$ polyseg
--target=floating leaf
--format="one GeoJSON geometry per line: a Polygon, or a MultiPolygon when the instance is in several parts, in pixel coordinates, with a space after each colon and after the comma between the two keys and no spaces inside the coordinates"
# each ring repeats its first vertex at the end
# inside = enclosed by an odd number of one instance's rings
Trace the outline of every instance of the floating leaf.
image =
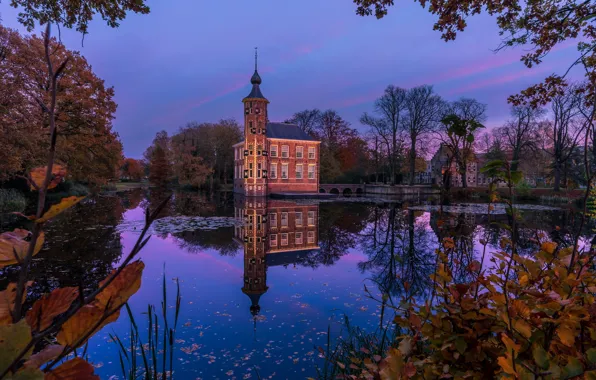
{"type": "Polygon", "coordinates": [[[56,338],[61,345],[73,347],[79,347],[94,333],[107,324],[117,320],[119,315],[119,310],[110,316],[106,316],[105,309],[95,305],[91,304],[84,306],[80,309],[69,319],[62,325],[61,329],[56,338]]]}
{"type": "MultiPolygon", "coordinates": [[[[31,330],[24,319],[15,324],[11,324],[0,327],[0,373],[4,372],[27,346],[31,339],[31,330]]],[[[33,348],[24,357],[28,358],[33,348]]]]}
{"type": "Polygon", "coordinates": [[[66,379],[89,380],[100,380],[99,376],[94,374],[94,367],[89,363],[81,358],[77,357],[70,360],[64,363],[55,369],[46,374],[45,380],[61,380],[66,379]]]}
{"type": "Polygon", "coordinates": [[[25,367],[39,368],[46,363],[58,357],[63,351],[65,347],[60,345],[49,345],[43,349],[39,352],[31,356],[24,364],[25,367]]]}
{"type": "MultiPolygon", "coordinates": [[[[17,264],[18,262],[15,257],[15,254],[21,261],[25,258],[29,247],[31,234],[29,231],[22,229],[16,229],[11,232],[5,232],[0,235],[0,268],[8,265],[17,264]]],[[[41,231],[37,239],[33,255],[36,255],[41,249],[43,245],[45,236],[41,231]]]]}
{"type": "Polygon", "coordinates": [[[78,289],[74,287],[68,287],[66,288],[60,288],[56,289],[49,294],[44,295],[43,297],[35,302],[33,306],[27,313],[26,318],[27,322],[35,332],[44,330],[50,326],[55,317],[67,311],[72,303],[78,296],[78,289]]]}
{"type": "Polygon", "coordinates": [[[80,197],[72,196],[61,199],[60,203],[51,206],[48,211],[44,213],[40,219],[35,220],[36,223],[40,223],[45,222],[61,213],[67,209],[75,205],[85,198],[84,196],[80,197]]]}
{"type": "MultiPolygon", "coordinates": [[[[52,167],[52,177],[48,185],[48,189],[55,188],[63,179],[66,175],[66,168],[63,166],[55,163],[52,167]]],[[[43,186],[45,179],[47,170],[47,166],[34,168],[30,173],[30,177],[34,184],[39,188],[43,186]]],[[[36,190],[36,187],[31,183],[31,190],[36,190]]]]}
{"type": "MultiPolygon", "coordinates": [[[[118,275],[101,293],[96,296],[96,301],[98,305],[104,308],[110,303],[110,311],[123,305],[133,294],[137,292],[140,287],[141,283],[142,272],[145,266],[142,261],[136,261],[126,266],[118,275]]],[[[106,283],[107,279],[99,283],[100,287],[106,283]]],[[[109,279],[115,272],[114,270],[108,277],[109,279]]]]}

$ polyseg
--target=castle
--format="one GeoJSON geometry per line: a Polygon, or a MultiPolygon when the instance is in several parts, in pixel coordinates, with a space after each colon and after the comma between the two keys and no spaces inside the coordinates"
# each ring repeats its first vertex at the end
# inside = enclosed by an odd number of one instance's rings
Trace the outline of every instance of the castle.
{"type": "Polygon", "coordinates": [[[266,196],[272,193],[317,193],[319,186],[319,154],[320,142],[307,134],[298,125],[268,121],[268,101],[263,95],[259,87],[262,81],[257,69],[256,53],[255,55],[255,71],[251,79],[252,89],[249,95],[242,100],[244,107],[244,140],[234,145],[234,192],[243,194],[247,196],[266,196]]]}

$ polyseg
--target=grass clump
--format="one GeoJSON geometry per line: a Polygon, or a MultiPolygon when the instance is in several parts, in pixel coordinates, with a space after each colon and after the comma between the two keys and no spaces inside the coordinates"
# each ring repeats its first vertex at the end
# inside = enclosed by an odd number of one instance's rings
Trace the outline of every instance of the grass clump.
{"type": "Polygon", "coordinates": [[[15,189],[0,189],[0,213],[17,212],[23,212],[27,205],[27,200],[25,196],[19,191],[15,189]]]}

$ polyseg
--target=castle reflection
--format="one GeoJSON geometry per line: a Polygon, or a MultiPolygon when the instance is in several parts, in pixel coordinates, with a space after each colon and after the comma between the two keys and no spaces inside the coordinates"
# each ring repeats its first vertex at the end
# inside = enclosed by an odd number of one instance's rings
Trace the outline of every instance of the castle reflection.
{"type": "Polygon", "coordinates": [[[299,204],[293,201],[251,197],[235,196],[234,201],[234,215],[237,220],[243,221],[242,225],[235,226],[234,239],[244,246],[244,281],[242,290],[251,300],[250,311],[254,318],[259,314],[260,308],[259,302],[262,295],[267,292],[267,268],[273,266],[282,266],[295,265],[302,262],[316,253],[320,248],[318,243],[319,239],[318,226],[319,206],[315,204],[307,205],[299,204]]]}

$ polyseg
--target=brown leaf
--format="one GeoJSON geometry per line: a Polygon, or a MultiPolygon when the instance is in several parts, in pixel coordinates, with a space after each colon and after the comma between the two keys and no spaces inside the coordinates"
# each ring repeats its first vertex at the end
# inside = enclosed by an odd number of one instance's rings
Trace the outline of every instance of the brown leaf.
{"type": "Polygon", "coordinates": [[[107,324],[118,319],[119,315],[119,310],[110,316],[106,317],[105,309],[93,304],[83,306],[80,310],[64,323],[56,338],[61,345],[75,347],[79,347],[94,333],[107,324]]]}
{"type": "MultiPolygon", "coordinates": [[[[15,253],[20,260],[23,260],[26,256],[29,246],[31,233],[29,231],[22,229],[16,229],[11,232],[5,232],[0,235],[0,268],[8,265],[17,264],[18,262],[15,257],[15,253]]],[[[33,255],[36,255],[41,249],[43,245],[45,236],[43,232],[40,232],[34,250],[33,255]]]]}
{"type": "Polygon", "coordinates": [[[94,374],[94,367],[89,363],[82,359],[77,357],[66,362],[45,375],[44,380],[63,380],[67,379],[86,380],[100,380],[99,376],[94,374]]]}
{"type": "Polygon", "coordinates": [[[28,311],[26,316],[27,322],[34,331],[42,331],[49,327],[55,317],[67,311],[72,303],[78,296],[78,289],[74,287],[69,287],[65,288],[60,288],[56,289],[49,294],[44,295],[43,297],[35,302],[32,308],[28,311]]]}
{"type": "MultiPolygon", "coordinates": [[[[48,185],[48,189],[55,188],[62,180],[66,175],[66,168],[63,166],[55,163],[52,167],[52,177],[48,185]]],[[[30,177],[34,184],[39,188],[43,186],[45,179],[46,175],[47,167],[39,167],[34,169],[30,173],[30,177]]],[[[31,183],[31,190],[36,190],[36,187],[31,183]]]]}
{"type": "Polygon", "coordinates": [[[49,345],[36,354],[32,355],[24,364],[25,367],[30,367],[39,368],[43,365],[58,357],[63,351],[65,347],[60,345],[49,345]]]}
{"type": "Polygon", "coordinates": [[[550,254],[553,254],[557,246],[557,244],[553,242],[543,242],[541,246],[541,250],[546,252],[550,254]]]}
{"type": "MultiPolygon", "coordinates": [[[[110,311],[123,305],[133,294],[137,292],[140,287],[141,283],[142,272],[144,268],[144,263],[141,261],[136,261],[126,266],[110,284],[95,298],[98,305],[104,308],[110,303],[110,311]]],[[[108,280],[100,281],[100,288],[108,280]]],[[[115,272],[114,270],[108,277],[109,279],[115,272]]]]}

